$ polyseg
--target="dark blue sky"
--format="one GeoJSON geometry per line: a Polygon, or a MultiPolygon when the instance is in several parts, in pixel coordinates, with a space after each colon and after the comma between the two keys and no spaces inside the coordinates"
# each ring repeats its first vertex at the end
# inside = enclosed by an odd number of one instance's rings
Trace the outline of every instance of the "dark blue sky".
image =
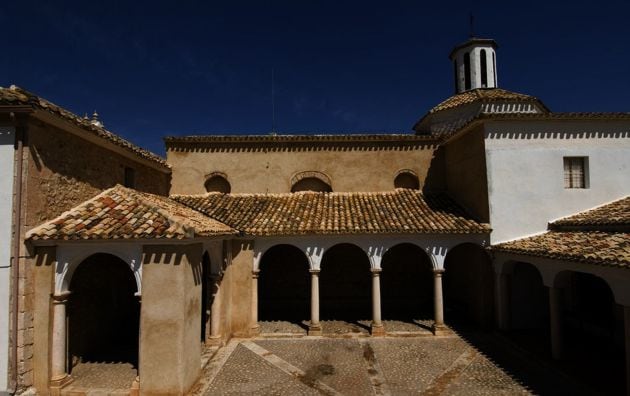
{"type": "Polygon", "coordinates": [[[142,146],[163,154],[162,136],[213,133],[268,133],[271,128],[271,68],[275,69],[277,130],[281,133],[407,132],[418,118],[453,92],[452,69],[447,56],[453,46],[466,40],[468,33],[468,13],[474,11],[477,36],[496,39],[500,46],[497,56],[499,87],[539,96],[553,111],[630,111],[630,1],[569,2],[529,1],[441,1],[435,2],[407,1],[358,2],[329,1],[182,1],[172,2],[110,1],[52,2],[20,0],[0,4],[0,31],[3,36],[0,86],[19,85],[79,114],[98,110],[107,128],[142,146]]]}

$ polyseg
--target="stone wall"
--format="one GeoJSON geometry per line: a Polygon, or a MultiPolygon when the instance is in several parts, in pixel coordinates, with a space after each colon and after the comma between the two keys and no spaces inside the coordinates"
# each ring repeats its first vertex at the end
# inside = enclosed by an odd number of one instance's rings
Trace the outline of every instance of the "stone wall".
{"type": "MultiPolygon", "coordinates": [[[[24,162],[22,206],[22,227],[19,240],[23,242],[25,232],[36,226],[52,219],[64,212],[93,197],[103,190],[124,182],[124,168],[129,167],[135,169],[136,189],[162,195],[167,195],[170,183],[170,175],[84,140],[68,132],[31,118],[26,134],[23,158],[24,162]]],[[[33,336],[35,323],[33,316],[34,294],[33,283],[35,262],[22,242],[19,265],[18,328],[18,388],[22,390],[34,385],[33,358],[33,349],[41,349],[45,346],[34,345],[33,336]]],[[[37,373],[35,377],[43,378],[44,373],[37,373]]],[[[43,380],[39,380],[38,384],[44,384],[43,380]]],[[[38,359],[45,358],[40,355],[38,359]]]]}

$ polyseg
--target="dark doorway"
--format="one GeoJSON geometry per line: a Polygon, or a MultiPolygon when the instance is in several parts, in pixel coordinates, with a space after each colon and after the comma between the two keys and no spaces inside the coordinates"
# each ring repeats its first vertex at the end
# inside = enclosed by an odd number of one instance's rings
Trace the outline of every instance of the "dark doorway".
{"type": "Polygon", "coordinates": [[[338,320],[353,321],[371,319],[371,276],[369,259],[363,250],[355,245],[349,244],[338,244],[327,250],[322,258],[320,280],[320,314],[322,320],[338,320]]]}
{"type": "Polygon", "coordinates": [[[300,249],[291,245],[276,245],[265,252],[260,263],[260,268],[258,289],[259,319],[263,321],[285,321],[300,322],[310,317],[310,276],[308,259],[300,249]]]}
{"type": "Polygon", "coordinates": [[[433,267],[430,259],[424,251],[416,245],[406,243],[397,245],[389,249],[383,257],[381,264],[382,268],[381,279],[381,303],[383,319],[390,320],[433,319],[433,267]]]}
{"type": "Polygon", "coordinates": [[[490,329],[493,324],[494,300],[494,273],[490,258],[485,250],[480,246],[470,243],[466,243],[457,246],[449,251],[445,259],[445,271],[443,276],[444,288],[445,312],[446,319],[449,324],[462,325],[472,325],[479,328],[490,329]]]}
{"type": "Polygon", "coordinates": [[[138,356],[140,308],[139,298],[134,295],[138,288],[133,274],[127,263],[117,257],[109,254],[95,254],[83,261],[75,271],[70,284],[71,293],[68,307],[69,325],[69,356],[71,360],[71,367],[80,362],[101,362],[130,363],[137,368],[138,356]]]}

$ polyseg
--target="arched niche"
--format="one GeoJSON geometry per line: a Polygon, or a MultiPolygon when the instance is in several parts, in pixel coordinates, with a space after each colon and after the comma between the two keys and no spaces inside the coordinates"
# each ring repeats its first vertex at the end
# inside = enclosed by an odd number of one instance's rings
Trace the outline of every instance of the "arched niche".
{"type": "Polygon", "coordinates": [[[394,187],[397,188],[413,189],[417,190],[420,188],[420,184],[418,176],[413,170],[408,169],[404,169],[397,172],[394,181],[394,187]]]}
{"type": "Polygon", "coordinates": [[[226,193],[226,194],[231,192],[231,186],[228,180],[227,175],[221,172],[213,172],[205,176],[204,186],[207,192],[215,192],[226,193]]]}
{"type": "Polygon", "coordinates": [[[304,172],[300,172],[294,175],[291,179],[291,192],[311,191],[316,192],[332,192],[332,184],[330,178],[322,172],[314,171],[306,171],[304,172]]]}

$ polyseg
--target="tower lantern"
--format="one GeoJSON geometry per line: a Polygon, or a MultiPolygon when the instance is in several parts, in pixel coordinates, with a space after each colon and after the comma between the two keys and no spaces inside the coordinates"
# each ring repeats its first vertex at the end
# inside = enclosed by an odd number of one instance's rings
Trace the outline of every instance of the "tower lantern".
{"type": "Polygon", "coordinates": [[[454,48],[448,56],[453,63],[454,70],[455,88],[456,93],[464,92],[472,89],[483,88],[495,88],[499,85],[497,83],[496,60],[496,50],[498,46],[494,40],[477,38],[472,37],[464,43],[454,48]]]}

